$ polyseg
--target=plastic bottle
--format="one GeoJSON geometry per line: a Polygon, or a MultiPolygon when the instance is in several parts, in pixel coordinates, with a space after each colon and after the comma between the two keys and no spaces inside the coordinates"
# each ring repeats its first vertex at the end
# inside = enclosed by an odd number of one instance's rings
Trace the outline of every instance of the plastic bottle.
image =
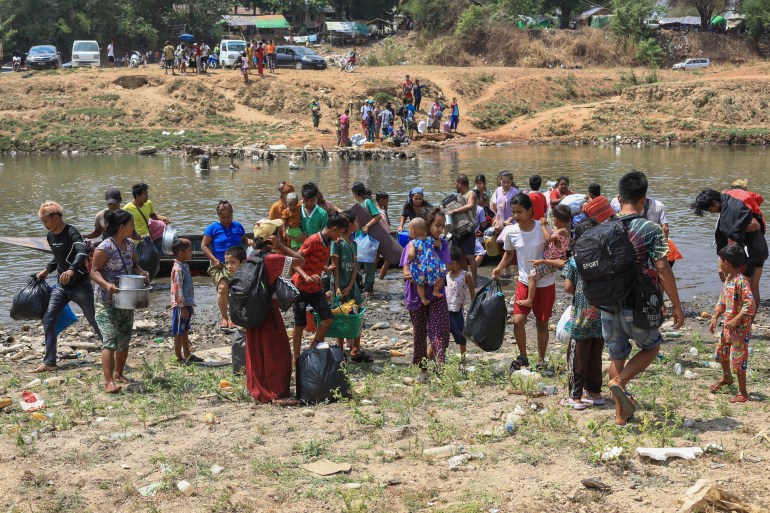
{"type": "Polygon", "coordinates": [[[54,376],[47,378],[43,381],[43,386],[51,388],[56,387],[64,382],[65,382],[65,378],[60,376],[54,376]]]}
{"type": "Polygon", "coordinates": [[[195,491],[195,490],[192,484],[185,480],[182,480],[177,483],[178,490],[188,497],[192,495],[195,491]]]}
{"type": "Polygon", "coordinates": [[[677,361],[674,365],[674,371],[677,376],[678,376],[682,375],[683,371],[682,365],[678,362],[677,361]]]}
{"type": "Polygon", "coordinates": [[[720,362],[710,361],[706,361],[708,362],[704,362],[704,367],[714,369],[722,369],[721,363],[720,362]]]}
{"type": "Polygon", "coordinates": [[[449,444],[444,446],[436,447],[423,450],[423,456],[436,459],[450,457],[457,454],[461,453],[464,447],[453,444],[449,444]]]}
{"type": "Polygon", "coordinates": [[[38,378],[37,378],[26,384],[24,388],[28,388],[27,389],[36,387],[40,385],[41,384],[41,380],[38,378]]]}
{"type": "Polygon", "coordinates": [[[517,425],[517,421],[519,416],[512,412],[506,415],[505,425],[505,429],[508,434],[512,434],[515,432],[517,425]]]}

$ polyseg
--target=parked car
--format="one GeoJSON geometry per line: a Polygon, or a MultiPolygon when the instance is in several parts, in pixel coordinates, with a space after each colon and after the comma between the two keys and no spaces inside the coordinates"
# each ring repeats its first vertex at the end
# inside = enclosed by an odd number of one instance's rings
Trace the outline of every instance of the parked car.
{"type": "Polygon", "coordinates": [[[222,39],[219,46],[220,50],[219,58],[221,67],[234,67],[236,62],[242,53],[246,51],[247,42],[243,40],[222,39]]]}
{"type": "Polygon", "coordinates": [[[692,69],[705,68],[710,66],[710,60],[706,58],[689,58],[681,62],[673,65],[671,70],[687,70],[692,69]]]}
{"type": "Polygon", "coordinates": [[[56,69],[61,68],[61,54],[57,51],[55,46],[47,45],[41,45],[39,46],[33,46],[27,55],[27,68],[32,69],[43,69],[47,68],[56,69]]]}
{"type": "Polygon", "coordinates": [[[49,45],[41,45],[31,47],[28,53],[26,61],[27,67],[31,69],[44,69],[46,68],[57,69],[61,67],[62,63],[61,55],[57,50],[55,46],[49,45]]]}
{"type": "Polygon", "coordinates": [[[83,66],[100,67],[101,65],[100,48],[98,42],[94,40],[78,40],[73,42],[71,67],[78,67],[83,66]]]}
{"type": "Polygon", "coordinates": [[[276,66],[281,67],[292,67],[299,70],[304,68],[315,69],[327,69],[327,62],[320,56],[313,51],[307,48],[299,46],[276,46],[276,66]]]}

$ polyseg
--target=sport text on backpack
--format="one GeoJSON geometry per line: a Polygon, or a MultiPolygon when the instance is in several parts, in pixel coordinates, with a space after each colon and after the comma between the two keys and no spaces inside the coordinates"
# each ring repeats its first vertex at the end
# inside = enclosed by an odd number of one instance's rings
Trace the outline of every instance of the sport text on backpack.
{"type": "Polygon", "coordinates": [[[574,256],[578,270],[584,282],[584,291],[587,301],[594,306],[604,308],[612,308],[624,302],[636,285],[636,275],[639,271],[635,261],[635,252],[628,235],[627,222],[642,217],[638,215],[629,215],[616,220],[609,220],[586,231],[575,243],[574,256]]]}
{"type": "Polygon", "coordinates": [[[229,287],[229,308],[230,320],[235,324],[246,329],[258,326],[263,322],[272,308],[272,292],[268,284],[263,254],[256,252],[245,261],[232,277],[229,287]]]}

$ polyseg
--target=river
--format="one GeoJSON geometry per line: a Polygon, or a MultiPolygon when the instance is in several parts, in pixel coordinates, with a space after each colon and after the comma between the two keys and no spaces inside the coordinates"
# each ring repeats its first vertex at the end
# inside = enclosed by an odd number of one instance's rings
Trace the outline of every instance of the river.
{"type": "MultiPolygon", "coordinates": [[[[150,197],[157,212],[170,218],[180,234],[199,233],[216,218],[215,206],[220,199],[227,199],[235,205],[235,218],[247,226],[265,216],[277,196],[277,185],[286,179],[298,186],[310,180],[317,182],[328,199],[341,208],[353,204],[349,185],[361,180],[374,191],[386,191],[391,195],[390,208],[391,222],[396,223],[409,187],[423,185],[428,201],[436,204],[452,190],[456,174],[485,174],[491,184],[500,169],[512,170],[517,184],[525,185],[530,174],[540,174],[545,181],[568,175],[574,192],[585,192],[589,182],[600,182],[607,197],[617,194],[617,178],[634,168],[644,171],[650,180],[649,195],[665,203],[673,238],[685,258],[675,268],[682,299],[719,291],[713,242],[714,217],[696,218],[688,208],[698,191],[708,187],[721,190],[736,178],[748,178],[751,189],[766,195],[770,180],[766,167],[768,149],[745,147],[663,147],[641,148],[621,147],[517,146],[484,148],[470,147],[425,154],[411,161],[307,161],[301,170],[290,171],[285,158],[271,163],[250,160],[239,162],[240,170],[230,172],[228,159],[212,159],[212,166],[222,166],[205,175],[196,175],[192,160],[174,156],[88,156],[84,155],[0,156],[0,216],[5,220],[0,226],[0,236],[45,236],[45,230],[36,215],[40,203],[51,198],[63,204],[66,221],[85,233],[92,229],[96,212],[103,207],[103,191],[109,186],[118,186],[128,202],[132,184],[143,181],[150,185],[150,197]]],[[[42,269],[48,259],[44,254],[0,243],[0,320],[6,321],[14,292],[23,286],[29,274],[42,269]]],[[[767,296],[767,285],[763,285],[763,296],[767,296]]]]}

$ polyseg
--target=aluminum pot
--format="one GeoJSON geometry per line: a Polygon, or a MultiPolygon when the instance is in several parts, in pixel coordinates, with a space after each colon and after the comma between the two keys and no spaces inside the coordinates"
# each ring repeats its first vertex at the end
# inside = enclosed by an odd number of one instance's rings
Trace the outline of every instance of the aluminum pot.
{"type": "Polygon", "coordinates": [[[113,296],[115,308],[129,310],[149,308],[150,299],[150,292],[153,287],[145,287],[147,288],[135,289],[125,289],[119,288],[117,293],[113,296]]]}
{"type": "Polygon", "coordinates": [[[144,276],[140,275],[132,275],[129,274],[117,276],[119,280],[118,285],[118,289],[141,289],[145,288],[145,280],[144,276]]]}

